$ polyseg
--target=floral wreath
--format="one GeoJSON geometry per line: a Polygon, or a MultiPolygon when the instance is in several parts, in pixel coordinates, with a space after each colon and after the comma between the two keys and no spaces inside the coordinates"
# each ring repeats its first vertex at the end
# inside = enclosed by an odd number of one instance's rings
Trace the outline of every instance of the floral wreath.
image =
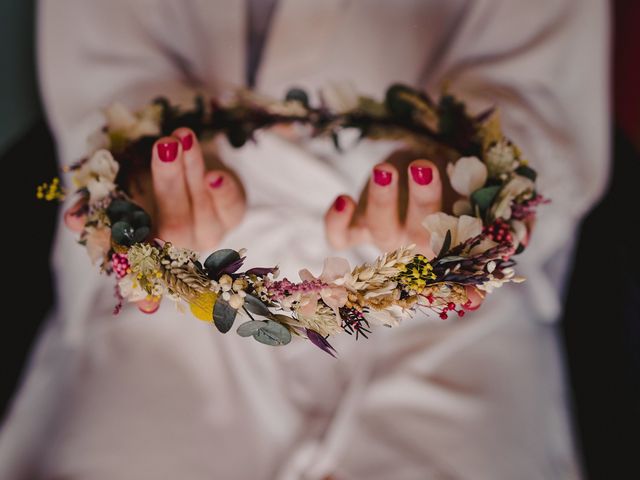
{"type": "MultiPolygon", "coordinates": [[[[238,334],[272,346],[288,344],[294,335],[304,337],[329,354],[335,353],[327,337],[342,332],[366,338],[373,323],[393,326],[417,309],[430,310],[443,319],[454,313],[462,317],[471,306],[467,288],[474,287],[484,294],[506,283],[524,281],[514,273],[512,256],[525,248],[538,205],[546,201],[535,190],[536,171],[529,167],[518,148],[501,133],[497,112],[493,108],[475,116],[468,114],[464,104],[445,92],[437,102],[422,92],[400,84],[390,86],[382,102],[361,95],[332,109],[327,94],[321,92],[319,106],[311,106],[306,92],[298,88],[291,89],[283,101],[268,100],[242,90],[226,100],[197,98],[192,109],[180,109],[161,97],[134,114],[118,103],[106,109],[107,125],[95,135],[101,147],[69,168],[78,194],[86,203],[76,214],[88,216],[78,242],[86,246],[94,263],[100,262],[101,270],[116,277],[117,314],[125,301],[147,301],[147,314],[157,310],[161,297],[172,299],[183,309],[187,304],[195,317],[214,324],[221,333],[229,332],[238,316],[247,318],[236,329],[238,334]],[[427,216],[422,224],[431,232],[431,247],[438,255],[429,259],[407,247],[383,254],[375,262],[351,268],[345,259],[326,258],[323,273],[317,278],[305,269],[300,271],[300,281],[277,279],[278,267],[242,269],[246,250],[218,249],[201,262],[199,253],[152,237],[151,217],[130,199],[126,188],[133,173],[149,168],[149,152],[154,141],[180,127],[190,127],[199,138],[223,133],[233,147],[241,147],[258,130],[280,124],[306,124],[314,136],[328,135],[340,151],[339,131],[349,128],[358,129],[361,138],[401,140],[443,153],[453,160],[446,169],[451,186],[460,196],[453,206],[453,215],[438,213],[427,216]]],[[[37,188],[39,198],[54,199],[65,196],[58,179],[37,188]]]]}

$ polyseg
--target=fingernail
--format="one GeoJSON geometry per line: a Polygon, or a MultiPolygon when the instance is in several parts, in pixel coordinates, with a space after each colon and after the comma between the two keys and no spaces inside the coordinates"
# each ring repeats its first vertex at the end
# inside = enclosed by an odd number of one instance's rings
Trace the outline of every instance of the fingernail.
{"type": "Polygon", "coordinates": [[[338,196],[335,201],[334,203],[334,207],[336,211],[341,212],[345,209],[346,205],[346,199],[342,196],[338,196]]]}
{"type": "Polygon", "coordinates": [[[164,162],[173,162],[177,158],[178,150],[178,144],[176,141],[168,142],[157,144],[158,155],[160,160],[164,162]]]}
{"type": "Polygon", "coordinates": [[[224,178],[222,175],[216,179],[212,181],[209,182],[209,186],[212,188],[218,188],[222,185],[224,178]]]}
{"type": "Polygon", "coordinates": [[[183,149],[183,151],[188,151],[192,148],[193,144],[193,135],[190,133],[180,139],[183,149]]]}
{"type": "Polygon", "coordinates": [[[375,168],[374,171],[374,182],[381,186],[386,186],[390,184],[392,179],[392,172],[387,171],[375,168]]]}
{"type": "Polygon", "coordinates": [[[411,174],[415,182],[420,185],[428,185],[432,182],[433,178],[433,171],[431,167],[427,167],[414,165],[410,167],[411,174]]]}

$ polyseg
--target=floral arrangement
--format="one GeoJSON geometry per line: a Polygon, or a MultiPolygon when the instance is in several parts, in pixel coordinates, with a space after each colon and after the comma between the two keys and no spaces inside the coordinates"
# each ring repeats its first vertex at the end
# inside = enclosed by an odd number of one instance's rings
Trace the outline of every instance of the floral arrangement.
{"type": "MultiPolygon", "coordinates": [[[[222,334],[231,330],[238,316],[246,318],[236,329],[237,333],[268,345],[286,345],[294,335],[304,337],[329,354],[335,353],[327,338],[340,332],[366,337],[373,323],[393,326],[417,309],[428,309],[444,319],[453,314],[462,317],[470,306],[469,287],[486,294],[506,283],[523,281],[514,273],[512,256],[525,249],[537,206],[545,200],[535,190],[536,175],[517,147],[501,133],[497,114],[493,109],[475,116],[468,114],[463,103],[446,93],[436,102],[424,93],[400,84],[389,87],[383,101],[361,96],[341,96],[337,106],[326,93],[320,95],[320,105],[311,107],[307,94],[301,89],[291,89],[283,101],[268,100],[243,91],[224,101],[196,99],[193,109],[183,111],[161,98],[134,114],[118,103],[106,109],[107,125],[93,137],[94,152],[70,168],[78,195],[85,200],[81,213],[88,218],[78,241],[86,246],[91,260],[117,279],[118,313],[124,301],[145,301],[149,313],[155,311],[163,297],[188,307],[196,318],[213,323],[222,334]],[[328,258],[318,278],[306,269],[300,270],[300,280],[278,279],[277,267],[242,269],[246,251],[227,249],[215,251],[201,263],[200,253],[154,238],[150,215],[131,201],[126,189],[133,173],[149,168],[149,151],[155,139],[185,125],[201,137],[224,133],[232,145],[240,148],[258,130],[291,122],[309,126],[312,135],[328,135],[340,150],[338,131],[349,127],[359,130],[361,139],[401,139],[446,153],[452,160],[446,170],[451,185],[460,197],[453,206],[453,215],[438,212],[425,218],[423,224],[430,232],[434,258],[427,258],[408,247],[384,254],[372,263],[351,267],[345,259],[328,258]]],[[[59,181],[39,187],[38,196],[50,199],[60,197],[59,181]]]]}

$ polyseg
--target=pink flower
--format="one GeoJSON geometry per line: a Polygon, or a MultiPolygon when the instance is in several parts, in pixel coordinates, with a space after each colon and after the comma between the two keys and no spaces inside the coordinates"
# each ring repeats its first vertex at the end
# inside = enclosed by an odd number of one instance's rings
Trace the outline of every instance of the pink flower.
{"type": "MultiPolygon", "coordinates": [[[[344,278],[351,270],[349,263],[346,259],[335,257],[330,257],[325,260],[323,270],[319,278],[314,277],[309,270],[305,269],[299,271],[300,278],[304,281],[310,281],[319,280],[325,285],[319,292],[320,296],[326,305],[333,309],[337,316],[339,316],[339,308],[345,305],[347,301],[347,288],[343,285],[344,278]]],[[[317,296],[315,299],[309,298],[306,303],[302,306],[303,310],[301,313],[305,315],[314,313],[317,306],[317,296]]]]}

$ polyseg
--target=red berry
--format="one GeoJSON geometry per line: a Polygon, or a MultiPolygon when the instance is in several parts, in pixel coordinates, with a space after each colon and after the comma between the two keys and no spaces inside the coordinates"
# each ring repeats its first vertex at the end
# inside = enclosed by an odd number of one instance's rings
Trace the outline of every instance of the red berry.
{"type": "Polygon", "coordinates": [[[453,302],[449,302],[447,306],[449,310],[455,310],[455,304],[453,302]]]}
{"type": "Polygon", "coordinates": [[[440,318],[444,320],[445,320],[449,317],[448,316],[446,312],[442,312],[441,314],[440,312],[440,318]]]}
{"type": "Polygon", "coordinates": [[[459,310],[458,313],[459,317],[463,317],[465,315],[465,311],[463,310],[459,310]]]}

